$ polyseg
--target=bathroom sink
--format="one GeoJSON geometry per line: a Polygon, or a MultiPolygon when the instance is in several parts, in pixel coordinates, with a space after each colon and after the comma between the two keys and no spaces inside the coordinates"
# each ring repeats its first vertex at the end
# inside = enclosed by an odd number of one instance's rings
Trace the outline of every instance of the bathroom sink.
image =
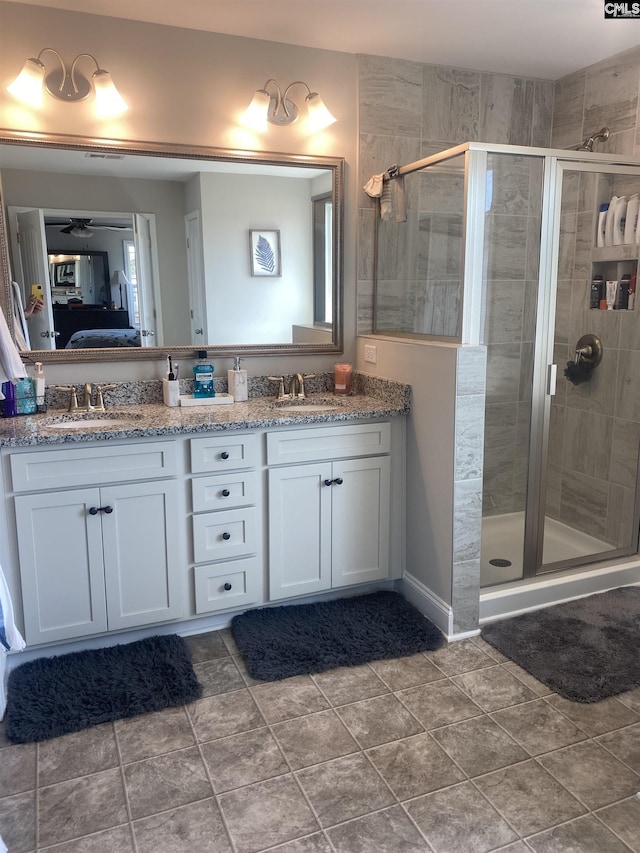
{"type": "Polygon", "coordinates": [[[41,427],[48,429],[63,430],[79,430],[91,428],[108,428],[116,426],[125,426],[141,419],[142,414],[132,413],[106,412],[102,413],[98,412],[82,413],[67,413],[47,418],[40,422],[41,427]]]}
{"type": "Polygon", "coordinates": [[[321,398],[307,398],[300,400],[289,400],[275,401],[272,405],[274,408],[286,410],[294,414],[298,413],[302,414],[312,412],[332,411],[345,405],[342,400],[321,398]]]}

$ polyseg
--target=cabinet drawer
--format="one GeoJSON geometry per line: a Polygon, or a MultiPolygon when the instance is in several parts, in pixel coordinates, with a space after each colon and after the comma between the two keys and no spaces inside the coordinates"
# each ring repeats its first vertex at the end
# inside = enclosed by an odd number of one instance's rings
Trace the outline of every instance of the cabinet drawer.
{"type": "Polygon", "coordinates": [[[258,492],[258,481],[256,471],[239,471],[191,479],[193,512],[198,512],[227,509],[255,504],[258,492]]]}
{"type": "Polygon", "coordinates": [[[10,460],[13,488],[17,492],[24,492],[109,483],[143,480],[174,476],[176,472],[176,450],[174,441],[167,442],[135,443],[129,445],[88,447],[19,453],[11,453],[10,460]]]}
{"type": "Polygon", "coordinates": [[[213,560],[219,560],[248,555],[257,551],[257,518],[255,508],[248,508],[196,515],[192,516],[193,530],[194,562],[201,563],[213,560]]]}
{"type": "Polygon", "coordinates": [[[257,557],[194,567],[196,613],[200,614],[218,610],[223,610],[257,602],[259,595],[260,572],[257,557]]]}
{"type": "Polygon", "coordinates": [[[258,444],[257,437],[251,433],[247,435],[220,435],[194,439],[190,440],[191,458],[191,473],[197,473],[213,472],[255,467],[258,462],[258,444]]]}
{"type": "Polygon", "coordinates": [[[285,430],[267,433],[267,461],[269,465],[297,463],[298,462],[331,460],[341,457],[354,457],[390,453],[390,423],[377,423],[315,428],[302,430],[285,430]]]}

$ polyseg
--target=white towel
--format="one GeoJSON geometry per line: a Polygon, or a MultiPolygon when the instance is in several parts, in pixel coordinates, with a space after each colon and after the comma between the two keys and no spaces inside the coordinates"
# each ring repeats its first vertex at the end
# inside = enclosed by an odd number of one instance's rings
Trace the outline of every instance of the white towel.
{"type": "Polygon", "coordinates": [[[0,566],[0,720],[4,717],[6,706],[6,658],[8,650],[19,651],[25,648],[25,642],[15,625],[13,606],[4,574],[0,566]]]}
{"type": "Polygon", "coordinates": [[[379,174],[371,177],[363,187],[364,191],[372,198],[379,198],[382,194],[384,178],[384,174],[379,174]]]}
{"type": "Polygon", "coordinates": [[[20,287],[17,282],[12,281],[13,305],[14,335],[18,350],[30,350],[31,348],[28,326],[24,312],[23,302],[20,287]]]}
{"type": "MultiPolygon", "coordinates": [[[[24,378],[28,375],[24,365],[21,360],[20,355],[11,337],[4,313],[0,309],[0,384],[9,381],[15,382],[19,379],[24,378]]],[[[0,399],[4,396],[0,394],[0,399]]]]}

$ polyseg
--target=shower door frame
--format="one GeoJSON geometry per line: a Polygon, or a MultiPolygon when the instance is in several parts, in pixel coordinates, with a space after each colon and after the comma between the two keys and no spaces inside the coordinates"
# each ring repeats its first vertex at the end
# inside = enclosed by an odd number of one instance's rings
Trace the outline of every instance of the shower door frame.
{"type": "Polygon", "coordinates": [[[636,488],[633,519],[634,540],[631,545],[545,564],[543,560],[545,528],[550,415],[552,398],[554,394],[558,367],[554,362],[554,343],[563,179],[566,172],[640,176],[640,164],[613,162],[619,160],[615,156],[600,155],[606,162],[594,162],[589,155],[569,157],[564,153],[546,155],[544,165],[538,292],[537,297],[529,455],[526,496],[523,562],[523,580],[568,569],[630,556],[638,553],[638,532],[640,528],[640,478],[636,476],[636,488]]]}

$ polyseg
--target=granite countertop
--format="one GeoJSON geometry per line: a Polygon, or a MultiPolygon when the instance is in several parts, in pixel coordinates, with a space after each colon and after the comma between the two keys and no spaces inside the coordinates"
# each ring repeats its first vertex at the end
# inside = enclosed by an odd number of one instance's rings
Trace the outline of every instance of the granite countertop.
{"type": "Polygon", "coordinates": [[[310,424],[340,423],[410,414],[410,394],[408,386],[379,379],[368,390],[375,393],[340,396],[325,392],[310,394],[308,399],[284,405],[278,404],[273,396],[258,396],[241,403],[169,408],[158,402],[129,403],[125,405],[106,405],[106,411],[70,415],[63,409],[49,409],[46,413],[0,419],[0,447],[15,447],[35,445],[55,445],[85,442],[251,429],[310,424]],[[323,409],[309,409],[320,405],[323,409]]]}

